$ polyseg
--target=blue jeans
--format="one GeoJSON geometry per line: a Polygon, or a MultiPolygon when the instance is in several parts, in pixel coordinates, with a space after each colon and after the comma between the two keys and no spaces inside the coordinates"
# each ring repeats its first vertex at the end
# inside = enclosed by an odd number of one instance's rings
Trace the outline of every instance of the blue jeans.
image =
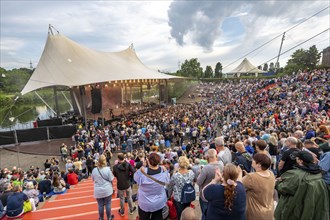
{"type": "Polygon", "coordinates": [[[208,203],[204,201],[200,198],[199,199],[200,206],[201,208],[202,216],[202,220],[205,220],[206,219],[206,215],[207,207],[208,203]]]}
{"type": "Polygon", "coordinates": [[[106,214],[108,219],[112,218],[111,217],[111,194],[110,196],[102,198],[98,198],[96,199],[98,204],[99,219],[102,220],[104,219],[104,205],[106,209],[106,214]]]}

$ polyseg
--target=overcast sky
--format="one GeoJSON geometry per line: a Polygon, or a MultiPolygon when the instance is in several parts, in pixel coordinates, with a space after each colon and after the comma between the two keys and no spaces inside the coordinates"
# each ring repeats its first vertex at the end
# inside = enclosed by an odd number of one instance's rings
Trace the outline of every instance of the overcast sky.
{"type": "MultiPolygon", "coordinates": [[[[46,41],[48,30],[48,25],[52,24],[60,33],[81,44],[94,49],[109,52],[124,50],[132,43],[141,61],[150,68],[163,71],[176,71],[180,63],[187,59],[198,58],[203,68],[207,65],[211,65],[213,69],[216,63],[220,61],[225,68],[224,72],[229,71],[239,65],[240,60],[230,66],[225,67],[237,59],[323,9],[327,9],[292,30],[287,32],[282,51],[286,51],[307,39],[329,28],[330,24],[329,0],[289,1],[261,1],[257,0],[239,1],[235,0],[229,1],[92,1],[26,1],[1,0],[1,19],[0,23],[1,33],[1,55],[0,66],[7,69],[29,67],[30,59],[35,68],[40,58],[46,41]]],[[[279,37],[266,46],[246,57],[256,66],[262,64],[277,55],[281,41],[279,37]]],[[[280,62],[282,67],[296,49],[302,48],[306,49],[315,44],[320,51],[330,45],[330,31],[323,34],[282,56],[280,62]]]]}

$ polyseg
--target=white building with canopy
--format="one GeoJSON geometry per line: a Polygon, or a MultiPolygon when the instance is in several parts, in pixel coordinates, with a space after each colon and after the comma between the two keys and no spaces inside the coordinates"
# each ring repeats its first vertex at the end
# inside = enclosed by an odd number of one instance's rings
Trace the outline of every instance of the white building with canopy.
{"type": "MultiPolygon", "coordinates": [[[[109,97],[118,101],[118,97],[114,98],[113,96],[122,96],[123,88],[135,86],[141,86],[141,91],[143,85],[159,84],[167,89],[167,80],[180,79],[181,77],[166,74],[150,69],[141,62],[134,50],[133,46],[118,52],[103,52],[88,48],[73,41],[67,37],[59,33],[53,34],[52,26],[50,26],[46,44],[44,50],[36,68],[21,93],[23,95],[41,88],[49,87],[53,87],[56,94],[58,88],[70,88],[72,98],[76,104],[76,109],[82,115],[86,114],[86,109],[90,104],[91,100],[88,96],[88,91],[91,88],[101,88],[103,94],[113,93],[113,95],[102,96],[102,100],[106,104],[109,97]],[[122,92],[117,92],[119,88],[122,92]]],[[[168,99],[166,91],[164,99],[168,99]]],[[[124,97],[120,97],[121,103],[124,97]]]]}

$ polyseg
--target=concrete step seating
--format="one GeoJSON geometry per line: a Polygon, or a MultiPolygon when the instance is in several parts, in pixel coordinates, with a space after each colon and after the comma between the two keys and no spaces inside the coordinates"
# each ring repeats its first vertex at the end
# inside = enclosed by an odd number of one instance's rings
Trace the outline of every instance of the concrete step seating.
{"type": "MultiPolygon", "coordinates": [[[[62,219],[69,220],[74,219],[78,220],[89,219],[98,219],[98,208],[96,200],[93,196],[94,189],[92,180],[90,178],[82,181],[76,185],[71,187],[65,194],[57,195],[53,196],[54,198],[49,199],[41,208],[33,212],[30,212],[24,215],[23,219],[26,220],[38,219],[51,220],[58,220],[62,219]]],[[[117,199],[117,180],[114,178],[113,185],[115,192],[112,197],[111,208],[111,212],[115,217],[115,219],[128,219],[128,211],[127,202],[125,205],[125,216],[120,216],[118,212],[120,208],[120,202],[118,197],[117,199]]],[[[104,217],[106,220],[106,213],[104,213],[104,217]]]]}

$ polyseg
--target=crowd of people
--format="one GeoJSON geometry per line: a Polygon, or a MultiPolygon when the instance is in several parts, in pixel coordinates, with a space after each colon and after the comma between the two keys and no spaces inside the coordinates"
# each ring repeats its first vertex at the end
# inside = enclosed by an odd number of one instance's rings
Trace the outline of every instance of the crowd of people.
{"type": "Polygon", "coordinates": [[[173,218],[182,219],[196,219],[196,207],[191,203],[198,198],[203,219],[329,219],[330,159],[330,72],[326,70],[313,70],[275,79],[263,80],[238,80],[233,82],[211,83],[200,83],[198,94],[191,94],[191,97],[203,96],[201,103],[172,105],[150,112],[123,119],[103,127],[98,123],[90,123],[86,127],[80,126],[73,138],[74,144],[69,148],[65,145],[60,146],[61,160],[65,162],[65,170],[60,171],[58,165],[59,161],[54,158],[50,161],[46,161],[44,170],[31,169],[25,173],[20,169],[2,170],[0,180],[2,206],[6,206],[7,216],[16,216],[24,212],[23,205],[29,200],[33,210],[38,202],[35,198],[38,193],[27,192],[31,187],[26,182],[33,181],[33,189],[42,193],[42,182],[47,181],[50,190],[61,193],[82,179],[92,176],[94,183],[94,195],[98,202],[100,219],[104,219],[103,213],[105,206],[107,219],[112,219],[111,208],[112,181],[116,177],[121,209],[117,210],[122,217],[125,213],[124,203],[126,199],[129,206],[128,214],[133,214],[137,209],[140,220],[173,218]],[[10,201],[15,193],[20,195],[22,208],[13,211],[10,201]],[[134,186],[137,186],[137,208],[134,204],[134,186]],[[116,162],[111,164],[112,153],[116,153],[116,162]]]}

